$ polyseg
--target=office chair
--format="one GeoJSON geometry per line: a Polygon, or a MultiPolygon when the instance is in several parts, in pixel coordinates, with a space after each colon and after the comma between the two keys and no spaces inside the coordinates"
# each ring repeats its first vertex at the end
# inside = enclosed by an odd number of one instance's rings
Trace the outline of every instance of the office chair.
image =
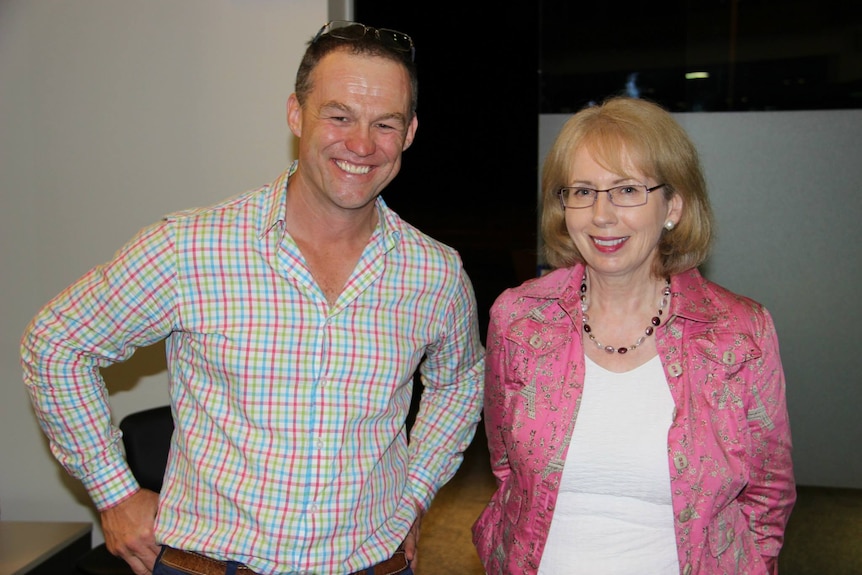
{"type": "MultiPolygon", "coordinates": [[[[157,492],[161,490],[174,425],[170,406],[163,406],[132,413],[121,419],[119,427],[123,433],[122,438],[127,460],[135,477],[142,487],[157,492]]],[[[92,549],[76,562],[76,572],[83,575],[135,575],[127,563],[109,552],[104,542],[92,549]]]]}

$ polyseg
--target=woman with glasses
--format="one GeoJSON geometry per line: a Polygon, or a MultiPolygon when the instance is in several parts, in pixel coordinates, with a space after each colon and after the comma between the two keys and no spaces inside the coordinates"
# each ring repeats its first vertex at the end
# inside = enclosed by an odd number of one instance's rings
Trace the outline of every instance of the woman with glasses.
{"type": "Polygon", "coordinates": [[[774,323],[764,306],[704,279],[696,267],[706,260],[712,237],[712,214],[698,155],[689,137],[665,109],[643,100],[617,97],[582,110],[567,121],[545,160],[542,181],[542,231],[550,273],[503,292],[492,306],[487,341],[484,413],[491,463],[499,487],[473,527],[474,543],[489,575],[662,574],[775,574],[784,532],[795,498],[785,384],[774,323]]]}

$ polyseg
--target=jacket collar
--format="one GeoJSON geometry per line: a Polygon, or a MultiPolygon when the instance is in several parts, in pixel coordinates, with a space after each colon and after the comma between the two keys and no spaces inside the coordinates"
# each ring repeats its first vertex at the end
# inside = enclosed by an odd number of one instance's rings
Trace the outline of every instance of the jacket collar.
{"type": "MultiPolygon", "coordinates": [[[[725,306],[721,303],[721,299],[713,297],[713,291],[708,282],[695,267],[671,277],[671,290],[672,294],[668,317],[678,316],[694,321],[712,323],[726,313],[725,306]]],[[[579,314],[579,290],[584,271],[584,264],[577,264],[573,266],[554,270],[541,277],[526,282],[518,289],[521,296],[538,299],[558,300],[561,307],[571,315],[579,314]]]]}

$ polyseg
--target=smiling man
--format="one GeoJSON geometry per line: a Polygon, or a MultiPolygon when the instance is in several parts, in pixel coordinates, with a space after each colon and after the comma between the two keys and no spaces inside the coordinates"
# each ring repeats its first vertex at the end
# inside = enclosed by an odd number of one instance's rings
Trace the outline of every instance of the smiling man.
{"type": "Polygon", "coordinates": [[[330,22],[309,43],[287,104],[287,123],[299,142],[298,159],[272,184],[209,207],[174,214],[138,233],[111,261],[95,268],[47,304],[27,327],[22,343],[24,378],[37,415],[61,464],[85,485],[100,513],[107,546],[141,574],[215,573],[336,575],[413,573],[421,518],[439,488],[454,475],[474,434],[481,410],[483,361],[473,289],[457,253],[401,220],[378,195],[400,171],[401,155],[417,135],[417,81],[412,38],[403,33],[350,22],[330,22]],[[140,488],[125,461],[98,368],[129,359],[135,349],[166,338],[175,431],[163,489],[157,494],[140,488]],[[422,402],[408,441],[406,423],[417,369],[423,378],[422,402]]]}

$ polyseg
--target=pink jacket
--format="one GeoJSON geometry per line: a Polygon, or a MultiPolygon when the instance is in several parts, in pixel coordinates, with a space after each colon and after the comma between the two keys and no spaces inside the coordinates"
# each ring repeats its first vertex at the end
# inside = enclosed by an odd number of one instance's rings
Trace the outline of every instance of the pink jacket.
{"type": "MultiPolygon", "coordinates": [[[[676,407],[668,438],[668,461],[681,575],[754,574],[777,573],[777,557],[783,542],[784,530],[796,498],[784,380],[774,325],[768,311],[756,302],[707,281],[695,269],[671,278],[672,299],[666,322],[656,330],[656,344],[676,407]]],[[[550,273],[502,293],[492,307],[487,343],[484,417],[492,467],[499,487],[473,527],[473,540],[488,575],[536,574],[544,549],[584,379],[584,359],[578,291],[584,267],[579,265],[550,273]]]]}

